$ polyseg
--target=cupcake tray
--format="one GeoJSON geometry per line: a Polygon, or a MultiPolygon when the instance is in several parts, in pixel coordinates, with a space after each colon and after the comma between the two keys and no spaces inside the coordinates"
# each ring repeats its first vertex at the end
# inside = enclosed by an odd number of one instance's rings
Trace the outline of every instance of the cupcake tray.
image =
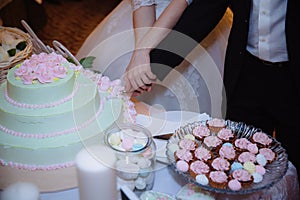
{"type": "MultiPolygon", "coordinates": [[[[286,151],[276,139],[270,136],[273,141],[269,148],[271,149],[277,154],[275,159],[272,163],[265,165],[266,172],[263,176],[263,180],[258,183],[253,183],[249,186],[237,191],[230,190],[229,188],[223,189],[213,187],[209,185],[201,185],[194,179],[190,176],[189,172],[182,172],[176,169],[176,162],[174,156],[174,150],[172,150],[172,146],[178,143],[184,136],[188,134],[192,134],[192,130],[197,126],[201,124],[205,124],[205,121],[194,121],[196,122],[186,124],[185,126],[182,126],[176,130],[172,137],[168,140],[166,153],[168,159],[171,164],[171,168],[178,174],[186,179],[190,182],[195,184],[205,190],[214,192],[218,193],[235,194],[248,194],[256,192],[265,189],[269,188],[277,182],[286,174],[288,167],[288,157],[286,151]]],[[[226,120],[226,127],[232,130],[236,134],[236,138],[240,138],[244,137],[250,139],[255,132],[260,131],[260,129],[245,124],[241,122],[237,122],[226,120]]],[[[200,141],[198,145],[203,145],[200,141]]]]}

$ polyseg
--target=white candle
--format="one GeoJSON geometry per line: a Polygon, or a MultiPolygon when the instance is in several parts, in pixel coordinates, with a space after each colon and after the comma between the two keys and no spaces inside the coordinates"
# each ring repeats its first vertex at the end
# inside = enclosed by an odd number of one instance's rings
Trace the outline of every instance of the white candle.
{"type": "Polygon", "coordinates": [[[83,200],[97,200],[101,199],[110,200],[117,200],[118,196],[116,178],[116,172],[114,168],[114,164],[116,160],[115,155],[112,149],[107,146],[103,144],[104,145],[99,145],[85,148],[80,151],[76,157],[76,163],[78,183],[80,199],[83,200]]]}
{"type": "Polygon", "coordinates": [[[40,195],[39,194],[39,190],[37,186],[31,183],[25,182],[16,182],[6,187],[2,192],[0,196],[0,199],[3,200],[39,200],[40,195]]]}

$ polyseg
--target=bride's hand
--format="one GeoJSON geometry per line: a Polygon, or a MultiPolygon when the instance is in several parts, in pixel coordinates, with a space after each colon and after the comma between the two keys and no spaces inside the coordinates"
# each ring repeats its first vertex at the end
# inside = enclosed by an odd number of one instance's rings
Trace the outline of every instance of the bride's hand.
{"type": "Polygon", "coordinates": [[[156,75],[152,73],[150,65],[149,51],[144,49],[145,50],[138,50],[133,53],[132,57],[128,66],[126,69],[126,73],[124,77],[125,83],[125,90],[128,92],[135,92],[136,94],[151,90],[152,83],[156,81],[156,75]]]}

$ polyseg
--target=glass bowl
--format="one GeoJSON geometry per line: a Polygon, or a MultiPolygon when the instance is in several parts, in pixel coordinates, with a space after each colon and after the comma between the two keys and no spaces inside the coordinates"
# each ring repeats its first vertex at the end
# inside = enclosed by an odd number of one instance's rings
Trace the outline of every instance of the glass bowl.
{"type": "MultiPolygon", "coordinates": [[[[276,159],[272,163],[265,165],[266,172],[263,176],[263,180],[258,183],[253,183],[249,186],[240,190],[235,191],[228,189],[222,189],[213,187],[209,185],[203,185],[199,184],[196,180],[192,178],[188,172],[182,172],[176,169],[176,162],[174,156],[174,150],[173,146],[177,144],[184,136],[188,134],[192,134],[193,128],[201,124],[205,124],[205,121],[199,121],[190,123],[183,126],[176,130],[172,137],[168,140],[167,147],[167,156],[171,164],[171,168],[177,173],[187,179],[188,181],[193,183],[206,190],[215,192],[219,193],[234,194],[247,194],[259,191],[268,188],[272,186],[277,182],[286,174],[288,167],[288,157],[286,151],[276,139],[270,136],[273,141],[270,148],[277,154],[276,159]]],[[[236,135],[236,138],[240,138],[244,137],[249,139],[255,132],[260,131],[260,129],[245,124],[241,122],[236,122],[227,120],[226,123],[227,128],[231,129],[236,135]]],[[[198,144],[201,145],[201,142],[198,144]]]]}

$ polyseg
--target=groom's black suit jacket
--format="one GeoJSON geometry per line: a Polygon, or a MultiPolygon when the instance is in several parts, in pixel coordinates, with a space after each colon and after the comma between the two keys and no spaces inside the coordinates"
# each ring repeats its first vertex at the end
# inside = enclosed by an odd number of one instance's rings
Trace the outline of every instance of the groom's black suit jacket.
{"type": "MultiPolygon", "coordinates": [[[[236,85],[245,57],[248,34],[250,10],[252,0],[194,0],[190,6],[186,9],[181,18],[173,29],[187,35],[196,41],[199,42],[212,30],[222,17],[229,6],[233,13],[233,19],[232,28],[229,36],[227,49],[226,51],[224,75],[224,84],[227,97],[227,102],[229,102],[236,87],[236,85]]],[[[296,92],[300,95],[300,33],[299,29],[300,27],[300,11],[299,0],[288,0],[286,22],[286,35],[287,47],[290,64],[290,74],[297,88],[296,92]]],[[[171,32],[160,44],[157,48],[151,52],[151,63],[160,63],[173,67],[177,66],[182,60],[184,56],[190,52],[194,46],[192,45],[186,45],[187,43],[175,37],[173,37],[171,32]],[[185,49],[179,53],[181,56],[175,55],[168,52],[159,50],[161,48],[165,49],[169,45],[175,52],[179,49],[185,49]]],[[[285,39],[283,36],[278,39],[285,39]]],[[[152,67],[155,68],[155,64],[152,67]]]]}

